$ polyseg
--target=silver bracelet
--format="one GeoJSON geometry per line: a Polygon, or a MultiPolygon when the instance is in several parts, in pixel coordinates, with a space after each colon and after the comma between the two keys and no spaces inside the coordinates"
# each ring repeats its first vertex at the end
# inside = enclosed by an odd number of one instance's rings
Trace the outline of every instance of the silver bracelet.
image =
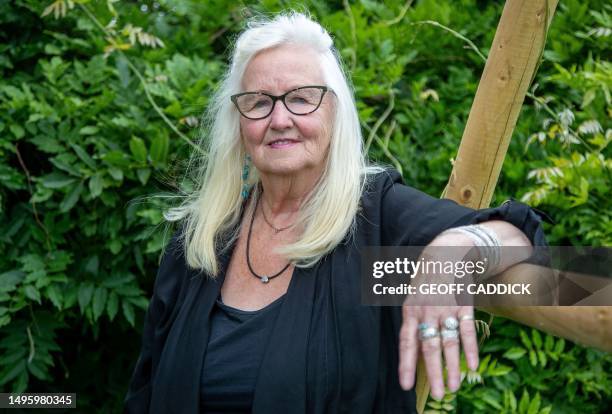
{"type": "Polygon", "coordinates": [[[444,232],[447,233],[458,233],[466,235],[472,240],[479,253],[480,259],[484,261],[485,257],[487,261],[487,269],[483,275],[490,275],[495,273],[501,261],[501,242],[495,231],[481,225],[469,225],[449,229],[444,232]]]}

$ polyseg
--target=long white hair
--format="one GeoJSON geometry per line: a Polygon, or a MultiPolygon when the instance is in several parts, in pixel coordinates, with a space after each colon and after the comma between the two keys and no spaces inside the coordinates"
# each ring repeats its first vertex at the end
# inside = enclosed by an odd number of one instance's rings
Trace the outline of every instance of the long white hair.
{"type": "Polygon", "coordinates": [[[238,112],[230,101],[231,95],[241,92],[241,81],[250,60],[259,52],[286,44],[304,45],[315,51],[318,57],[325,84],[333,90],[336,98],[334,119],[330,129],[331,137],[326,165],[321,177],[298,214],[297,225],[304,230],[299,239],[277,251],[297,266],[310,267],[352,233],[363,189],[368,175],[382,169],[368,166],[363,149],[363,142],[352,89],[344,72],[330,36],[318,23],[302,13],[292,12],[278,15],[272,19],[255,19],[250,21],[235,43],[230,66],[212,100],[205,117],[206,128],[199,145],[205,148],[205,156],[194,153],[189,164],[195,166],[196,189],[184,199],[181,205],[168,211],[164,216],[169,220],[186,219],[180,237],[183,242],[186,261],[190,267],[203,270],[212,278],[219,272],[217,255],[234,241],[238,234],[243,201],[242,192],[244,184],[253,185],[259,182],[257,172],[252,169],[247,178],[243,180],[243,169],[246,153],[240,136],[238,112]]]}

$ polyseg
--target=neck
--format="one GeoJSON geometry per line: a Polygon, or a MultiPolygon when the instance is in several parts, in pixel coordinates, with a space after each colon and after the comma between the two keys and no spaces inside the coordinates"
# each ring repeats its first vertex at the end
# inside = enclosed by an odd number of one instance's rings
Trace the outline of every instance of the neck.
{"type": "Polygon", "coordinates": [[[312,191],[320,177],[320,173],[314,174],[304,173],[297,176],[263,174],[260,175],[263,189],[262,200],[265,205],[266,211],[282,222],[286,219],[293,217],[300,209],[302,205],[312,191]]]}

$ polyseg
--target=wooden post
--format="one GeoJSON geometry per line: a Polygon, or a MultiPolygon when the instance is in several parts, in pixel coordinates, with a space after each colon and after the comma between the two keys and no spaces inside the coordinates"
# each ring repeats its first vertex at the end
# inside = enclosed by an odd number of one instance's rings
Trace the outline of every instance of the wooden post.
{"type": "Polygon", "coordinates": [[[450,178],[443,197],[452,199],[463,205],[475,208],[484,208],[489,206],[503,163],[508,146],[526,93],[536,71],[544,46],[548,26],[557,4],[557,0],[507,0],[485,66],[468,119],[450,178]]]}
{"type": "MultiPolygon", "coordinates": [[[[463,205],[475,208],[483,208],[489,205],[524,98],[539,63],[544,46],[547,31],[558,0],[507,0],[498,26],[468,119],[451,175],[443,196],[452,199],[463,205]]],[[[422,358],[420,358],[417,370],[417,411],[423,413],[429,392],[429,388],[422,358]]]]}

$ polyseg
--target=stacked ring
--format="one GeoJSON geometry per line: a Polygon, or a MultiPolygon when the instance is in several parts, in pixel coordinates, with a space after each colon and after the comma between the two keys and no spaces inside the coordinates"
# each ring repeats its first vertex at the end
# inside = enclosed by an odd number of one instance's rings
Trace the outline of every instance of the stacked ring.
{"type": "Polygon", "coordinates": [[[472,320],[472,321],[474,320],[474,316],[470,314],[465,314],[467,315],[461,315],[463,316],[459,317],[459,321],[472,320]]]}
{"type": "Polygon", "coordinates": [[[427,323],[420,323],[418,326],[419,331],[418,338],[422,341],[433,338],[438,337],[439,335],[438,328],[434,327],[427,323]]]}
{"type": "Polygon", "coordinates": [[[448,339],[457,340],[459,335],[459,331],[456,329],[442,329],[441,332],[441,336],[443,340],[448,339]]]}
{"type": "Polygon", "coordinates": [[[439,336],[439,333],[437,328],[433,327],[426,327],[428,328],[420,329],[419,332],[418,339],[422,341],[434,338],[439,336]]]}
{"type": "Polygon", "coordinates": [[[456,317],[450,316],[444,320],[444,327],[449,330],[457,330],[459,327],[459,322],[456,317]]]}

